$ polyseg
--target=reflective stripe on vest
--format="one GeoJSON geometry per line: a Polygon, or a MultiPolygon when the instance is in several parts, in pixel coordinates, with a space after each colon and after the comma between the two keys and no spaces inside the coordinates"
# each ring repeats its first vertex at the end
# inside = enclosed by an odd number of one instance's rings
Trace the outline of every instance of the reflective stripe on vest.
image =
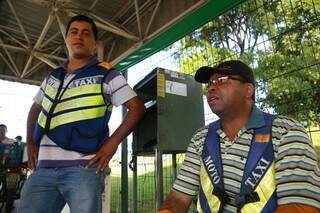
{"type": "MultiPolygon", "coordinates": [[[[257,212],[274,212],[276,207],[275,186],[275,171],[273,147],[271,133],[272,123],[274,116],[264,112],[265,126],[256,129],[251,143],[253,144],[250,149],[241,185],[240,193],[237,197],[242,198],[256,192],[258,195],[260,200],[256,202],[242,203],[238,210],[242,212],[248,212],[252,213],[257,212]],[[260,136],[270,136],[263,139],[269,139],[260,144],[258,141],[260,136]]],[[[225,203],[221,202],[221,195],[220,198],[213,194],[215,188],[224,192],[223,173],[221,162],[220,141],[218,134],[216,133],[220,126],[219,122],[214,122],[209,127],[208,134],[203,146],[200,173],[200,187],[197,207],[199,212],[222,212],[225,203]]]]}
{"type": "Polygon", "coordinates": [[[112,105],[108,100],[105,100],[103,92],[103,83],[111,71],[98,64],[98,61],[93,61],[75,73],[75,74],[68,83],[64,84],[66,71],[60,67],[52,71],[46,83],[44,98],[42,104],[42,110],[39,116],[38,121],[34,128],[33,139],[38,146],[43,135],[46,134],[48,138],[62,148],[67,150],[71,150],[83,153],[94,153],[106,142],[109,136],[109,132],[108,123],[111,115],[112,105]]]}
{"type": "MultiPolygon", "coordinates": [[[[89,84],[79,85],[76,87],[68,88],[60,99],[59,103],[56,106],[52,114],[52,118],[50,124],[50,129],[52,129],[60,125],[61,125],[77,121],[85,120],[104,116],[107,109],[110,113],[112,110],[112,105],[106,106],[104,98],[101,94],[101,79],[103,79],[103,75],[98,75],[93,77],[91,76],[87,78],[92,79],[100,79],[95,82],[90,82],[89,84]]],[[[45,111],[49,113],[50,107],[51,108],[54,102],[49,99],[56,95],[59,84],[62,82],[58,80],[54,82],[54,78],[49,77],[50,81],[54,86],[50,85],[46,85],[45,94],[49,97],[45,97],[42,106],[45,111]]],[[[46,121],[47,117],[45,113],[42,111],[39,117],[38,122],[41,127],[45,128],[46,121]]],[[[81,79],[85,84],[86,78],[81,79]]]]}

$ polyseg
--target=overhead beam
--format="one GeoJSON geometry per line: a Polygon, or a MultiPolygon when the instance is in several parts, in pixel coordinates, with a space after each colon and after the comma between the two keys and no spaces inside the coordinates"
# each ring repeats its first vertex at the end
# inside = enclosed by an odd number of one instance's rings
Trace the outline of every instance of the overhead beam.
{"type": "Polygon", "coordinates": [[[0,51],[0,56],[6,64],[12,73],[15,74],[16,77],[17,75],[14,69],[10,63],[0,51]]]}
{"type": "Polygon", "coordinates": [[[99,0],[95,0],[91,5],[89,8],[89,12],[90,11],[94,8],[98,1],[99,0]]]}
{"type": "MultiPolygon", "coordinates": [[[[10,62],[13,69],[15,75],[18,76],[19,76],[19,71],[17,67],[15,62],[13,61],[12,57],[6,47],[2,47],[4,50],[10,62]]],[[[2,39],[0,37],[0,42],[3,43],[2,39]]]]}
{"type": "Polygon", "coordinates": [[[25,74],[30,66],[35,53],[34,52],[41,44],[51,25],[53,21],[54,17],[52,11],[49,15],[45,25],[36,43],[33,48],[25,66],[22,72],[21,77],[25,76],[25,74]]]}
{"type": "Polygon", "coordinates": [[[134,0],[135,11],[137,23],[139,35],[139,38],[142,39],[142,33],[141,24],[139,11],[138,0],[134,0]]]}
{"type": "Polygon", "coordinates": [[[139,39],[138,37],[131,33],[129,33],[114,25],[101,18],[97,16],[92,13],[89,14],[94,18],[100,22],[96,22],[96,26],[100,28],[113,33],[121,36],[134,41],[138,41],[139,39]]]}
{"type": "Polygon", "coordinates": [[[21,47],[11,45],[3,43],[4,42],[0,41],[0,46],[3,47],[10,49],[19,51],[23,51],[26,52],[26,49],[21,47]]]}
{"type": "Polygon", "coordinates": [[[159,8],[161,1],[162,0],[158,0],[156,5],[154,9],[151,17],[149,22],[148,23],[147,27],[144,34],[144,37],[147,37],[148,34],[152,23],[153,23],[155,16],[159,8]]]}
{"type": "Polygon", "coordinates": [[[10,38],[24,48],[26,49],[29,48],[17,39],[2,29],[0,29],[0,33],[1,32],[10,38]]]}
{"type": "Polygon", "coordinates": [[[35,53],[34,56],[40,60],[47,64],[51,67],[55,69],[56,68],[59,66],[53,62],[49,59],[45,57],[41,54],[39,53],[35,53]]]}
{"type": "Polygon", "coordinates": [[[14,7],[13,6],[11,2],[11,0],[7,0],[7,2],[13,14],[14,15],[17,22],[26,40],[29,47],[31,46],[31,43],[22,24],[19,17],[18,16],[16,12],[14,7]]]}
{"type": "Polygon", "coordinates": [[[64,40],[65,40],[66,30],[66,28],[63,23],[62,23],[58,13],[56,12],[55,11],[55,16],[58,23],[58,25],[64,40]]]}
{"type": "MultiPolygon", "coordinates": [[[[40,59],[39,58],[40,62],[39,61],[36,65],[29,69],[28,70],[25,74],[24,77],[25,78],[32,74],[33,73],[39,68],[42,67],[39,65],[43,65],[47,64],[47,63],[43,61],[40,59]]],[[[61,46],[57,47],[50,55],[48,54],[46,54],[42,53],[43,56],[47,58],[49,58],[49,57],[54,55],[61,47],[61,46]]]]}

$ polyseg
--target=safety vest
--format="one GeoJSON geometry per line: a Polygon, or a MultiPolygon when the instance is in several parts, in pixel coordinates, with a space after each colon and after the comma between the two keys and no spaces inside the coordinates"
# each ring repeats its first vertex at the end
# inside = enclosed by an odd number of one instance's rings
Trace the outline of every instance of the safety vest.
{"type": "Polygon", "coordinates": [[[63,82],[65,78],[65,70],[61,67],[54,69],[48,77],[44,91],[44,98],[42,102],[42,108],[33,134],[35,143],[39,145],[42,137],[45,134],[55,143],[64,149],[77,151],[83,153],[92,153],[97,151],[103,143],[109,136],[108,122],[111,116],[112,106],[103,96],[103,82],[110,70],[106,69],[106,63],[97,63],[84,68],[83,70],[79,70],[63,89],[63,82]]]}
{"type": "MultiPolygon", "coordinates": [[[[237,207],[237,212],[246,213],[257,213],[261,212],[266,213],[274,213],[277,205],[275,181],[275,169],[274,156],[271,130],[272,132],[272,122],[275,116],[270,114],[264,113],[265,126],[255,129],[247,159],[241,184],[240,194],[236,195],[235,200],[237,207]]],[[[198,203],[197,208],[199,213],[210,213],[223,212],[225,204],[230,202],[230,198],[227,194],[224,189],[222,159],[221,161],[220,140],[217,131],[220,127],[219,120],[209,125],[208,133],[204,143],[201,157],[200,176],[200,188],[198,198],[198,203]]]]}

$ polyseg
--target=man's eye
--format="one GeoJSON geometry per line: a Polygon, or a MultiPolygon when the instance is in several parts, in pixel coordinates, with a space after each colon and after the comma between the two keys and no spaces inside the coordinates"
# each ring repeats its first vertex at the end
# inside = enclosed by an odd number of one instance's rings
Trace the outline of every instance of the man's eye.
{"type": "Polygon", "coordinates": [[[86,31],[84,31],[83,34],[87,36],[90,36],[92,34],[90,32],[86,31]]]}
{"type": "Polygon", "coordinates": [[[224,77],[219,77],[218,80],[219,83],[223,83],[227,81],[228,80],[228,76],[222,76],[224,77]]]}

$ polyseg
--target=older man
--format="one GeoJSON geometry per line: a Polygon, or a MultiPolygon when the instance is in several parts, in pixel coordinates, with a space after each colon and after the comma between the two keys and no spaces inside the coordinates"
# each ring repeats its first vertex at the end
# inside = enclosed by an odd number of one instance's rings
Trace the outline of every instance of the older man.
{"type": "Polygon", "coordinates": [[[302,213],[320,212],[320,174],[316,154],[303,126],[293,119],[283,116],[264,113],[254,105],[255,83],[254,76],[250,67],[238,60],[230,60],[222,63],[215,67],[202,67],[195,73],[195,80],[208,85],[207,101],[212,111],[219,116],[219,120],[197,131],[193,137],[187,151],[185,160],[172,190],[165,201],[160,211],[161,213],[170,212],[180,213],[186,212],[194,196],[198,196],[197,205],[198,212],[210,213],[215,212],[241,212],[256,213],[260,212],[269,213],[278,212],[302,213]]]}

